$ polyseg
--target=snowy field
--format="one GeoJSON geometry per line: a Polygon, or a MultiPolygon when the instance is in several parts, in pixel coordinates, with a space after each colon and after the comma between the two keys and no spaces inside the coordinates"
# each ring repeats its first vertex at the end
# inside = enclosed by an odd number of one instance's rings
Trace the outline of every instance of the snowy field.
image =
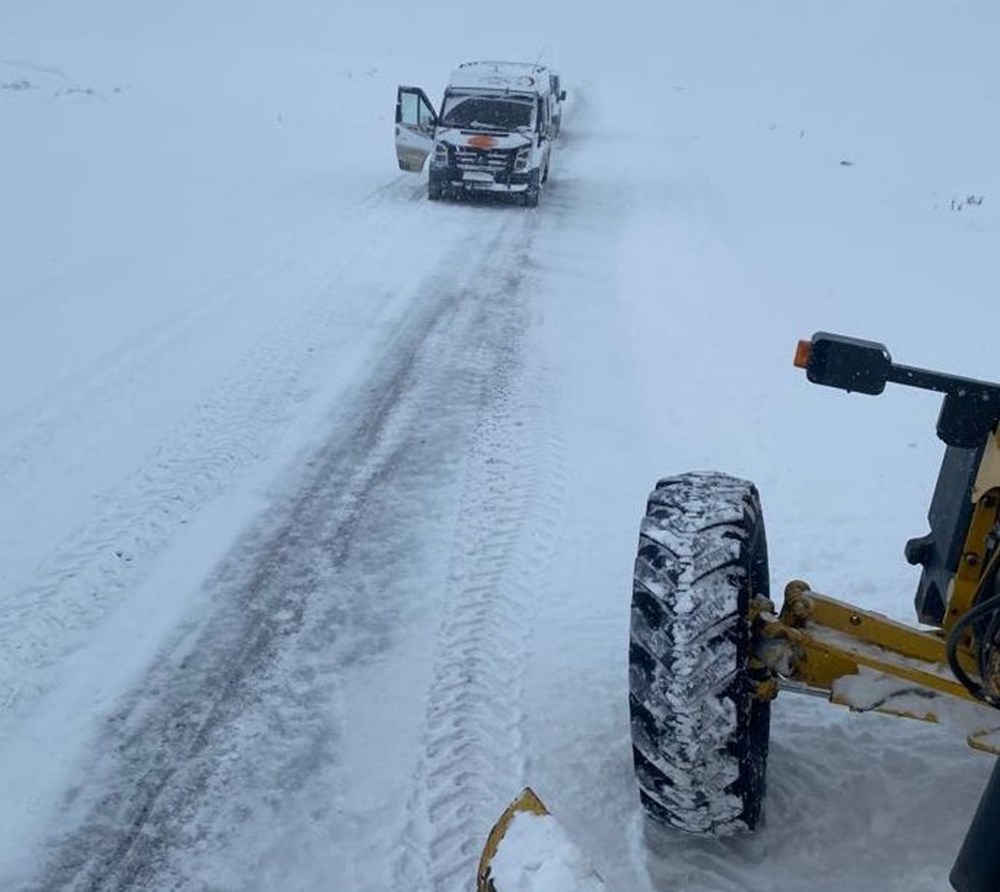
{"type": "Polygon", "coordinates": [[[53,1],[0,7],[0,816],[0,890],[241,890],[469,890],[488,826],[528,782],[618,892],[940,892],[992,764],[951,729],[859,714],[783,694],[775,704],[765,824],[753,838],[700,841],[644,827],[631,772],[626,669],[631,568],[645,496],[658,477],[693,469],[722,469],[757,482],[766,515],[774,596],[789,578],[909,622],[918,574],[901,559],[905,539],[921,534],[943,448],[934,436],[938,399],[893,387],[877,400],[810,386],[790,362],[796,340],[823,329],[884,341],[898,361],[998,381],[1000,132],[995,3],[630,1],[589,8],[577,4],[435,5],[156,1],[53,1]],[[392,143],[395,85],[419,84],[437,99],[454,64],[474,58],[542,59],[559,68],[568,94],[562,136],[539,208],[426,202],[424,178],[397,171],[392,143]]]}

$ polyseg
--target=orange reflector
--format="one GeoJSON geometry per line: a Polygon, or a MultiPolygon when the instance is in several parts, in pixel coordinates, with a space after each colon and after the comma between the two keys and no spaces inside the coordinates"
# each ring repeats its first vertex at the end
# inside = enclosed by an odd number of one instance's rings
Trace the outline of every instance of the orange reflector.
{"type": "Polygon", "coordinates": [[[794,358],[794,366],[805,369],[808,365],[811,353],[811,342],[806,340],[798,340],[794,358]]]}
{"type": "Polygon", "coordinates": [[[468,140],[468,145],[477,148],[486,149],[494,147],[497,141],[494,137],[483,135],[473,135],[468,140]]]}

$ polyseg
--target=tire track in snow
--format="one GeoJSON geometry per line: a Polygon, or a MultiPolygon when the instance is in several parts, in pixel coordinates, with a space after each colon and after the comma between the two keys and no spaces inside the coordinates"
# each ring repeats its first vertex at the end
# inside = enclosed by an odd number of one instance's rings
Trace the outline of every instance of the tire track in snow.
{"type": "Polygon", "coordinates": [[[468,886],[476,840],[468,834],[475,810],[493,773],[517,773],[509,754],[519,752],[519,693],[516,682],[520,640],[526,632],[517,602],[520,594],[505,582],[518,532],[518,514],[512,503],[517,493],[508,489],[517,472],[511,453],[510,418],[493,418],[487,428],[480,431],[470,460],[475,464],[468,475],[443,612],[444,618],[434,653],[439,655],[425,711],[427,724],[424,757],[408,807],[411,813],[406,842],[412,848],[398,872],[399,881],[429,889],[468,886]],[[417,883],[411,858],[415,854],[422,863],[421,880],[417,883]]]}
{"type": "MultiPolygon", "coordinates": [[[[294,283],[298,290],[268,330],[256,334],[225,376],[193,404],[177,426],[118,481],[93,496],[93,515],[65,536],[55,553],[46,554],[27,584],[10,589],[0,604],[0,740],[10,723],[28,713],[51,683],[50,669],[78,645],[144,575],[158,552],[207,502],[218,496],[242,469],[263,455],[284,424],[315,388],[316,372],[345,341],[338,331],[345,308],[330,297],[357,284],[356,264],[366,273],[383,262],[378,244],[394,245],[425,224],[422,208],[402,208],[413,196],[398,179],[374,193],[307,251],[296,257],[293,242],[281,243],[247,270],[230,273],[204,291],[188,309],[135,336],[128,343],[6,419],[7,429],[19,431],[0,450],[0,486],[5,490],[12,516],[37,498],[40,478],[71,474],[78,453],[99,450],[122,422],[122,406],[143,404],[146,390],[165,375],[164,363],[197,362],[209,341],[202,333],[231,329],[246,304],[294,283]]],[[[354,307],[368,302],[374,322],[395,303],[391,293],[373,293],[370,284],[361,281],[354,307]]]]}
{"type": "MultiPolygon", "coordinates": [[[[358,718],[344,713],[344,675],[380,659],[401,632],[414,593],[404,581],[415,570],[408,562],[419,549],[420,527],[410,523],[459,458],[469,421],[488,411],[497,396],[495,382],[515,373],[525,320],[516,271],[531,241],[530,219],[495,216],[479,229],[494,237],[474,252],[458,245],[440,276],[428,282],[417,296],[407,323],[390,341],[382,365],[352,410],[337,421],[338,435],[309,463],[304,483],[287,504],[270,510],[276,521],[255,530],[232,555],[212,585],[217,606],[207,624],[188,628],[112,719],[90,775],[67,801],[71,826],[53,841],[49,865],[28,889],[107,890],[203,888],[209,875],[217,888],[250,888],[253,865],[221,867],[218,853],[249,826],[279,827],[304,815],[334,835],[343,819],[337,809],[338,761],[343,728],[358,718]]],[[[350,879],[342,888],[362,888],[350,879]]]]}
{"type": "MultiPolygon", "coordinates": [[[[434,648],[436,662],[424,710],[423,755],[407,806],[408,818],[399,846],[402,852],[394,868],[396,886],[448,892],[467,889],[474,880],[475,864],[491,823],[524,781],[522,668],[530,645],[532,602],[540,596],[558,511],[563,501],[562,444],[545,413],[548,385],[543,371],[528,357],[512,358],[507,374],[495,383],[493,407],[478,429],[469,453],[438,638],[434,648]]],[[[517,291],[534,293],[535,283],[518,278],[517,291]]],[[[533,268],[527,256],[522,266],[533,268]]]]}

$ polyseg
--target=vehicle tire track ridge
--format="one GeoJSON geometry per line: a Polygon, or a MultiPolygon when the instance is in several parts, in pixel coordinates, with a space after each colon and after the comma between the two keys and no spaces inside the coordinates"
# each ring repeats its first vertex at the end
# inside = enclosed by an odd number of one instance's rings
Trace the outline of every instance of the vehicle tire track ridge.
{"type": "Polygon", "coordinates": [[[523,359],[519,374],[504,381],[491,412],[477,430],[469,456],[436,653],[437,663],[427,701],[424,752],[418,783],[408,805],[410,816],[403,845],[406,850],[396,866],[396,881],[441,892],[466,890],[474,877],[475,863],[491,823],[524,782],[523,670],[530,648],[532,604],[540,595],[565,486],[561,465],[562,445],[547,408],[552,395],[543,370],[523,359]]]}
{"type": "MultiPolygon", "coordinates": [[[[187,630],[111,718],[93,773],[101,778],[76,796],[70,827],[50,844],[51,856],[33,889],[125,890],[191,888],[198,875],[194,852],[209,834],[217,850],[257,807],[259,816],[268,809],[259,799],[308,798],[296,786],[318,773],[308,766],[329,763],[342,717],[340,669],[378,655],[394,632],[383,603],[370,595],[389,577],[402,575],[406,549],[373,560],[363,544],[375,541],[382,515],[390,512],[407,535],[416,535],[410,519],[419,505],[419,488],[411,492],[414,473],[430,466],[452,478],[440,455],[460,467],[461,449],[452,447],[471,413],[482,410],[484,386],[496,377],[476,362],[481,352],[501,369],[512,363],[506,343],[519,341],[519,309],[504,306],[492,288],[480,294],[462,282],[445,287],[436,279],[425,286],[387,348],[364,397],[329,420],[337,435],[306,463],[299,486],[267,511],[271,520],[251,526],[210,583],[217,606],[206,625],[187,630]],[[258,791],[252,796],[232,793],[240,787],[258,791]],[[262,777],[260,766],[278,766],[262,777]],[[285,750],[290,735],[296,745],[285,750]]],[[[481,246],[487,258],[510,248],[511,236],[501,232],[481,246]]],[[[320,806],[331,810],[335,791],[320,806]]]]}
{"type": "MultiPolygon", "coordinates": [[[[322,712],[308,707],[292,713],[279,705],[289,698],[303,705],[335,698],[337,659],[358,642],[349,634],[331,644],[328,629],[344,627],[343,607],[316,609],[309,598],[328,567],[346,561],[342,549],[372,489],[382,484],[386,472],[414,452],[406,421],[418,410],[404,395],[422,355],[419,348],[401,349],[389,376],[381,382],[380,399],[349,426],[348,445],[317,461],[310,482],[290,498],[287,509],[275,512],[286,520],[278,527],[261,528],[248,537],[244,550],[263,555],[246,582],[235,558],[218,571],[239,590],[237,602],[220,611],[198,640],[215,646],[181,648],[153,672],[154,706],[149,706],[149,688],[123,706],[111,721],[129,731],[117,747],[127,774],[133,775],[133,789],[108,791],[92,808],[90,822],[65,838],[65,847],[33,889],[68,888],[88,891],[184,888],[183,878],[169,862],[169,852],[186,829],[176,827],[208,791],[219,790],[219,801],[226,803],[225,784],[215,777],[217,759],[202,760],[202,752],[222,747],[235,772],[242,761],[233,755],[260,733],[260,722],[281,721],[287,733],[316,740],[311,759],[324,760],[331,735],[322,712]],[[275,670],[290,659],[284,639],[299,639],[308,657],[305,681],[295,669],[275,670]],[[222,739],[233,722],[249,705],[266,717],[252,718],[228,739],[222,739]],[[332,510],[317,496],[344,481],[332,510]],[[302,681],[300,694],[271,677],[302,681]],[[317,567],[297,576],[287,568],[317,567]],[[265,678],[256,690],[251,683],[257,673],[265,678]],[[360,465],[350,459],[363,454],[369,459],[360,465]],[[172,678],[178,666],[183,670],[179,681],[172,678]],[[210,697],[200,689],[209,680],[210,697]]],[[[425,311],[408,338],[421,344],[440,317],[448,318],[457,299],[451,295],[425,311]]],[[[288,795],[290,790],[280,785],[274,795],[288,795]]],[[[280,753],[269,764],[283,765],[280,753]]]]}
{"type": "MultiPolygon", "coordinates": [[[[378,190],[358,205],[355,214],[365,214],[366,225],[348,228],[345,244],[332,256],[316,248],[294,261],[306,273],[300,305],[257,342],[169,436],[137,468],[101,495],[94,517],[67,534],[58,551],[46,558],[29,585],[6,593],[0,606],[0,740],[8,726],[26,714],[48,689],[54,667],[84,639],[84,632],[100,622],[147,572],[157,553],[204,505],[222,493],[238,472],[259,457],[296,404],[309,397],[303,379],[325,350],[324,340],[340,321],[329,302],[328,291],[352,278],[350,267],[376,230],[390,244],[424,221],[424,214],[399,215],[400,197],[390,190],[378,190]]],[[[213,313],[227,312],[266,276],[282,273],[281,254],[269,255],[250,272],[209,298],[209,303],[128,345],[136,360],[133,365],[102,365],[84,373],[69,389],[43,396],[22,419],[23,432],[0,448],[0,480],[14,480],[30,450],[56,449],[66,425],[87,429],[87,406],[112,406],[122,399],[122,375],[142,380],[154,371],[160,351],[175,356],[180,344],[213,313]]]]}

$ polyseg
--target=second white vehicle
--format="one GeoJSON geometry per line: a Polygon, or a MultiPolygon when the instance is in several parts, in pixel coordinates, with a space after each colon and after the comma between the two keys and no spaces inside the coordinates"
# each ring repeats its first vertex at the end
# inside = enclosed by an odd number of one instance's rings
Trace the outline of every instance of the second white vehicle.
{"type": "Polygon", "coordinates": [[[506,194],[519,198],[526,207],[537,206],[542,185],[547,182],[553,147],[561,120],[561,105],[566,93],[559,88],[558,76],[546,66],[529,63],[493,62],[471,62],[462,64],[451,75],[439,113],[420,87],[398,87],[395,117],[396,152],[400,169],[420,173],[429,155],[428,197],[432,200],[468,193],[506,194]]]}

